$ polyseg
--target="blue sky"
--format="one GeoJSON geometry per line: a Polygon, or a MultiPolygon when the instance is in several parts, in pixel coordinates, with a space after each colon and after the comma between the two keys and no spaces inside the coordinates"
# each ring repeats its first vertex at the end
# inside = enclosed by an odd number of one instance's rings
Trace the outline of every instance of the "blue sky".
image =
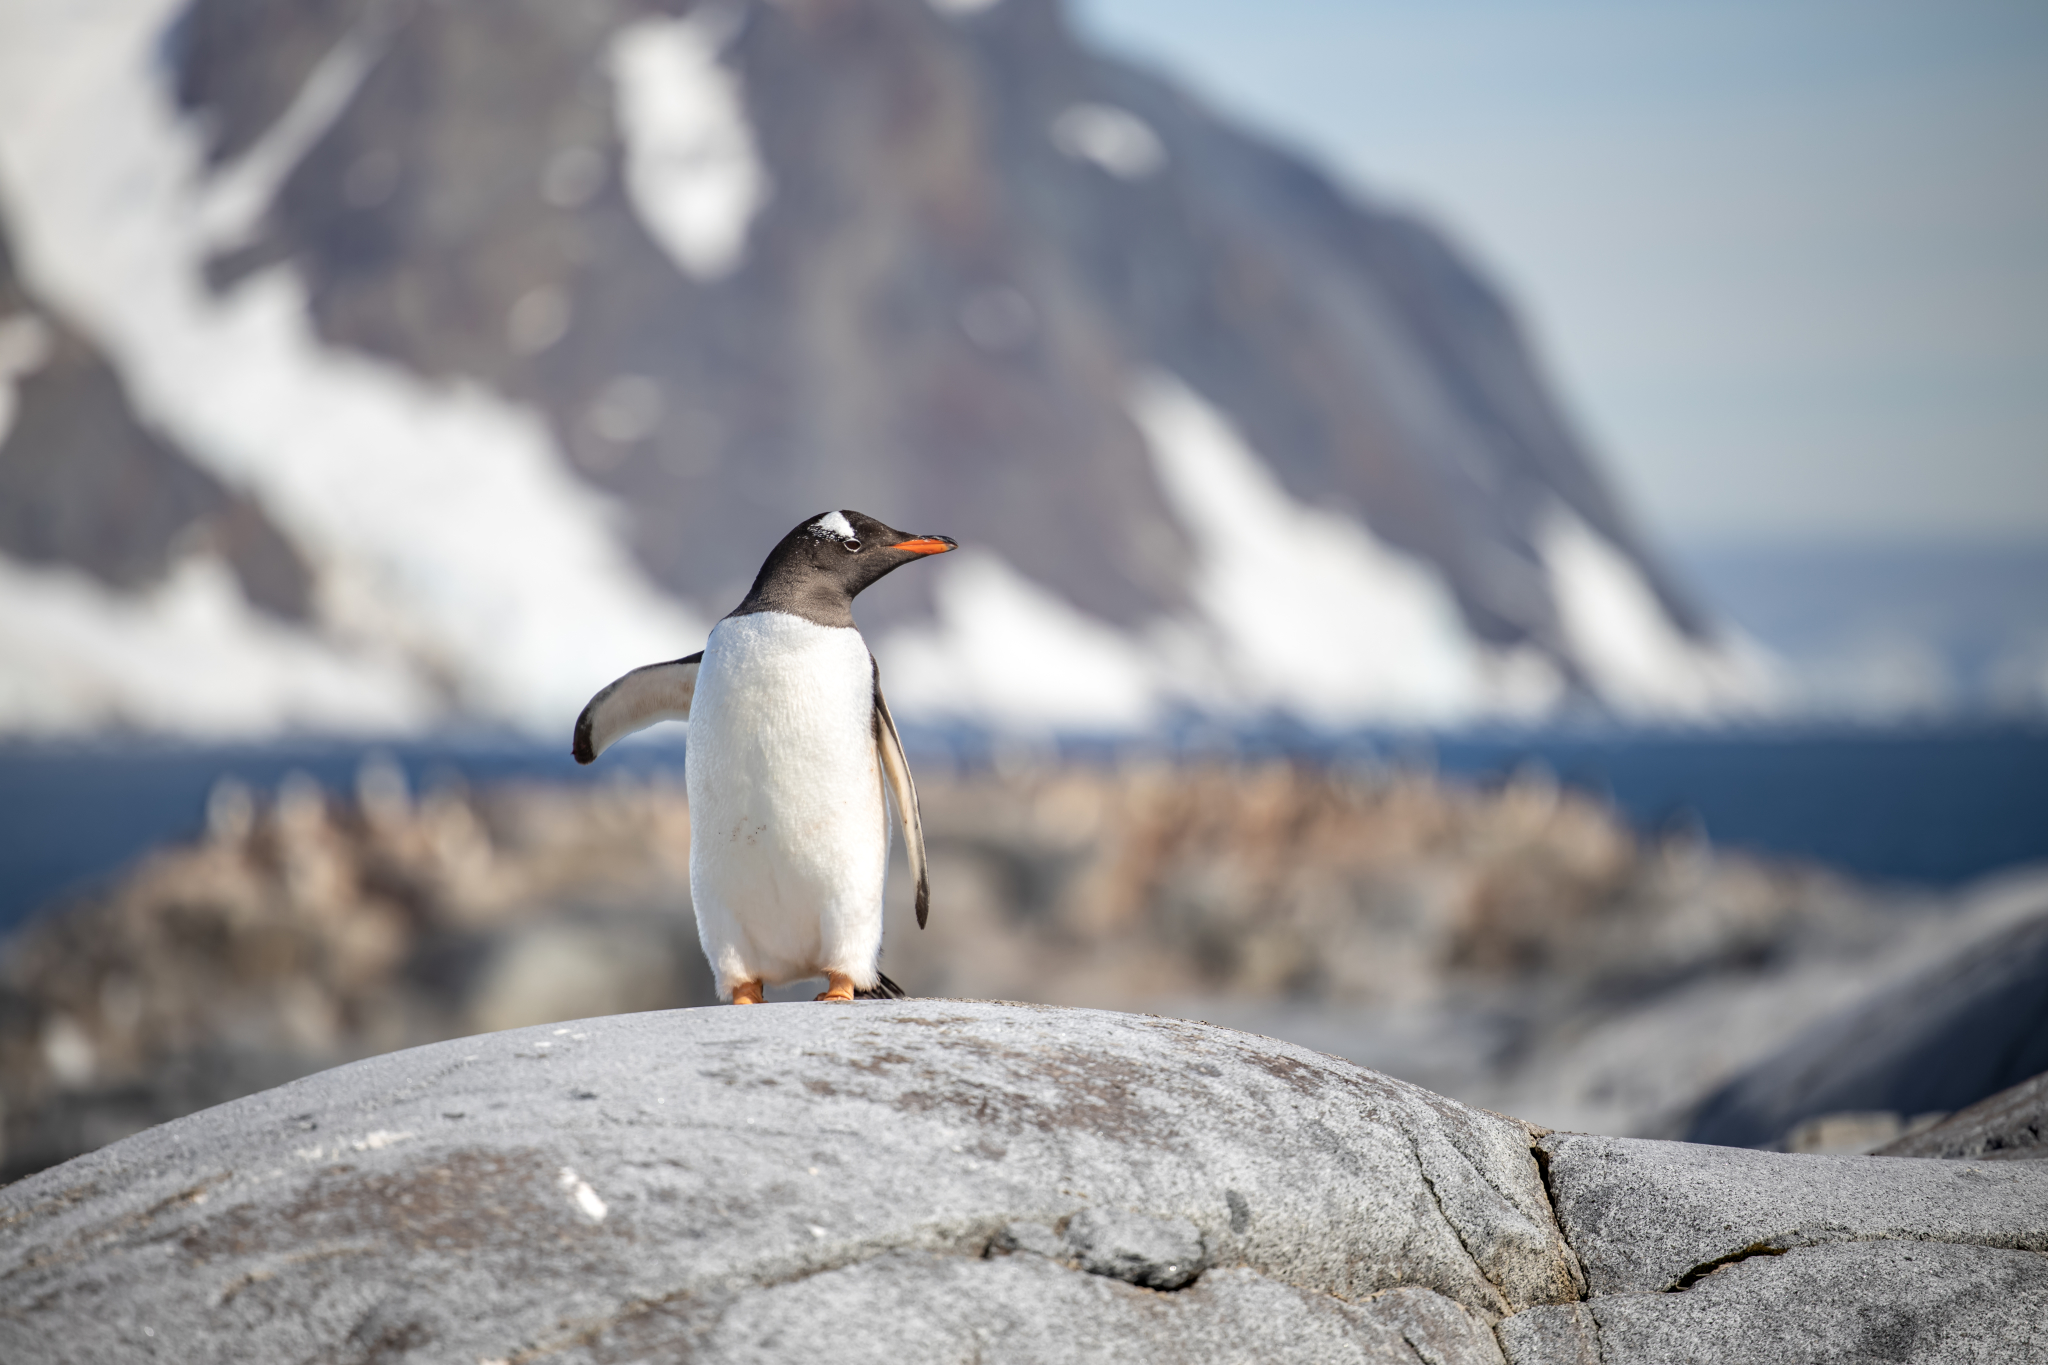
{"type": "Polygon", "coordinates": [[[1517,300],[1579,425],[1655,530],[1684,542],[2048,539],[2048,5],[2038,0],[1407,0],[1072,0],[1080,24],[1104,46],[1175,74],[1223,109],[1312,154],[1363,194],[1416,208],[1451,230],[1517,300]]]}

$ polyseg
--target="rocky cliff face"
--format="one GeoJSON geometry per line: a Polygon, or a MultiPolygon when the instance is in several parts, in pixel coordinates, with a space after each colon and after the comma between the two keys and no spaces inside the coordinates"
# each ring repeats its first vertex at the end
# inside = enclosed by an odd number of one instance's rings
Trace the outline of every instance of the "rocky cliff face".
{"type": "MultiPolygon", "coordinates": [[[[1758,697],[1755,672],[1716,640],[1634,531],[1561,417],[1503,299],[1440,235],[1220,120],[1171,83],[1087,52],[1051,0],[547,5],[105,0],[12,9],[0,165],[6,220],[40,305],[103,350],[146,424],[275,524],[312,575],[297,639],[329,666],[376,673],[383,703],[350,713],[294,674],[253,720],[413,725],[450,710],[545,725],[617,670],[694,644],[782,531],[806,514],[842,504],[956,536],[973,551],[864,602],[902,710],[1041,723],[1135,725],[1178,705],[1228,713],[1279,707],[1324,722],[1539,714],[1578,698],[1638,714],[1715,714],[1758,697]]],[[[52,439],[19,424],[4,459],[49,464],[52,439]]],[[[246,590],[273,607],[292,575],[275,556],[246,590]]],[[[65,498],[91,501],[90,461],[64,461],[65,498]]],[[[67,559],[104,578],[100,550],[67,559]]]]}

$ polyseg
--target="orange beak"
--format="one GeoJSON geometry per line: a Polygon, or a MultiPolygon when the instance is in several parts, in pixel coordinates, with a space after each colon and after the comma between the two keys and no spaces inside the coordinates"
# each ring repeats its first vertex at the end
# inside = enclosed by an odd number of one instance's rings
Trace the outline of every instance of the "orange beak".
{"type": "Polygon", "coordinates": [[[919,555],[927,555],[943,553],[957,548],[957,542],[947,537],[920,537],[900,542],[890,548],[908,552],[919,555]]]}

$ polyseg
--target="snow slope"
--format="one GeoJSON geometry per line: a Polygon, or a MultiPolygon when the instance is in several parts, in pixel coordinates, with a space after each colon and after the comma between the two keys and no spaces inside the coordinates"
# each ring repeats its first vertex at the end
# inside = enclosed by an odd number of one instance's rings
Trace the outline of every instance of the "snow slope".
{"type": "MultiPolygon", "coordinates": [[[[476,387],[437,387],[392,366],[324,346],[311,331],[301,290],[286,266],[265,271],[221,297],[208,291],[201,271],[220,234],[262,213],[250,188],[276,186],[278,145],[303,147],[304,135],[259,142],[247,162],[208,178],[197,135],[170,104],[154,54],[177,5],[166,0],[26,0],[0,11],[0,186],[22,269],[44,299],[90,333],[115,361],[140,411],[232,486],[254,492],[319,570],[321,631],[340,646],[395,646],[406,670],[382,686],[391,698],[445,690],[459,712],[552,733],[596,687],[627,667],[694,649],[707,628],[700,615],[653,589],[617,542],[613,509],[569,473],[538,418],[476,387]]],[[[207,708],[166,705],[150,715],[168,729],[211,725],[207,708]]],[[[292,709],[281,697],[250,715],[311,721],[332,718],[292,709]]],[[[418,724],[423,709],[393,705],[365,711],[395,724],[418,724]]],[[[337,84],[330,64],[312,78],[324,87],[337,84]]],[[[38,723],[16,708],[0,724],[38,723]]],[[[309,122],[296,104],[287,123],[309,122]]]]}
{"type": "MultiPolygon", "coordinates": [[[[214,735],[310,729],[409,731],[462,719],[560,735],[590,692],[627,668],[697,649],[724,592],[824,490],[884,519],[959,535],[967,547],[877,592],[930,605],[875,632],[897,711],[1034,728],[1131,728],[1183,709],[1241,718],[1279,710],[1320,725],[1534,719],[1594,699],[1631,718],[1709,720],[1771,704],[1769,669],[1756,653],[1679,622],[1684,610],[1518,369],[1512,325],[1420,230],[1324,195],[1288,162],[997,3],[852,4],[865,45],[835,49],[776,9],[716,3],[618,22],[557,14],[531,41],[587,44],[544,72],[581,72],[559,104],[583,121],[532,153],[532,184],[504,201],[504,231],[563,246],[568,264],[463,278],[460,363],[415,337],[373,353],[323,341],[322,287],[358,238],[291,219],[315,198],[285,190],[337,138],[346,209],[452,277],[479,243],[439,223],[384,219],[411,164],[357,125],[381,75],[424,45],[419,14],[375,7],[337,36],[307,19],[324,50],[289,99],[254,105],[234,160],[209,167],[203,126],[173,103],[166,33],[184,0],[18,0],[0,9],[0,215],[25,289],[107,357],[141,420],[269,516],[312,570],[311,618],[292,622],[254,609],[221,563],[197,548],[141,593],[0,557],[0,732],[132,727],[214,735]],[[1482,641],[1465,564],[1527,564],[1517,615],[1482,641]],[[1396,545],[1358,513],[1381,490],[1443,502],[1413,521],[1455,541],[1396,545]],[[1313,269],[1346,270],[1336,331],[1288,301],[1319,288],[1313,269]],[[1296,249],[1332,222],[1381,254],[1363,265],[1296,249]],[[1269,289],[1215,285],[1218,241],[1269,289]],[[1148,276],[1124,260],[1183,271],[1175,290],[1115,290],[1148,276]],[[1510,514],[1458,517],[1443,507],[1495,495],[1510,514]],[[217,289],[208,274],[226,251],[255,264],[217,289]],[[992,53],[1015,63],[1016,82],[975,85],[992,53]],[[768,158],[766,150],[830,144],[832,156],[768,158]],[[1160,297],[1191,300],[1187,317],[1148,314],[1160,297]],[[1328,439],[1282,450],[1290,430],[1328,439]]],[[[41,322],[0,317],[0,442],[17,380],[43,363],[41,322]]],[[[493,11],[451,0],[468,36],[512,34],[493,11]]],[[[410,327],[401,298],[371,337],[410,327]]],[[[455,153],[435,163],[453,184],[471,160],[455,153]]],[[[407,118],[440,118],[431,89],[407,118]]]]}

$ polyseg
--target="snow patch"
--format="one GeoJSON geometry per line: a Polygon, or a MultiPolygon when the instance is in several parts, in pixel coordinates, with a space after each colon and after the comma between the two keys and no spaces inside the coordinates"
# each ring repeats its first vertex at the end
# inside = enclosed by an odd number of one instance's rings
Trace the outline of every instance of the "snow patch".
{"type": "MultiPolygon", "coordinates": [[[[345,658],[363,655],[363,642],[396,643],[418,678],[435,678],[468,711],[552,734],[604,680],[704,637],[704,621],[653,589],[619,544],[614,506],[569,474],[539,416],[474,387],[433,385],[395,366],[324,346],[311,330],[301,286],[285,267],[260,274],[223,299],[205,288],[202,265],[210,251],[203,154],[196,130],[180,119],[164,87],[157,46],[179,0],[43,0],[0,8],[0,175],[23,279],[95,339],[117,367],[139,412],[230,485],[251,492],[315,565],[319,616],[345,658]]],[[[148,667],[154,685],[186,698],[182,710],[138,704],[142,722],[173,727],[187,714],[229,725],[208,698],[242,688],[237,732],[286,723],[381,724],[424,721],[423,683],[406,692],[381,668],[364,698],[351,706],[311,680],[341,676],[311,665],[258,667],[247,687],[215,659],[188,649],[148,667]]],[[[18,615],[54,633],[59,626],[41,606],[18,615]]],[[[82,666],[103,653],[79,648],[69,655],[82,666]]],[[[107,696],[127,697],[120,679],[106,678],[107,696]]]]}
{"type": "Polygon", "coordinates": [[[935,621],[892,633],[877,648],[892,706],[918,716],[974,719],[1019,727],[1127,729],[1145,726],[1170,706],[1241,716],[1282,709],[1315,724],[1454,723],[1483,717],[1534,718],[1556,707],[1565,690],[1558,668],[1535,649],[1493,650],[1471,638],[1451,594],[1429,567],[1386,546],[1348,516],[1295,502],[1223,415],[1170,375],[1153,373],[1132,384],[1127,403],[1149,446],[1169,505],[1195,540],[1194,613],[1127,634],[1083,613],[985,549],[965,548],[934,567],[935,621]]]}
{"type": "Polygon", "coordinates": [[[1054,145],[1069,158],[1091,162],[1113,175],[1126,180],[1139,180],[1153,175],[1163,168],[1168,158],[1163,144],[1150,125],[1124,109],[1101,103],[1082,103],[1069,106],[1052,121],[1050,132],[1054,145]]]}
{"type": "Polygon", "coordinates": [[[0,731],[46,735],[82,734],[114,728],[164,730],[217,739],[253,737],[295,728],[379,734],[416,729],[436,714],[435,700],[399,659],[350,653],[258,614],[244,599],[229,568],[210,554],[178,562],[165,581],[141,595],[118,594],[76,570],[31,568],[0,556],[0,731]]]}
{"type": "Polygon", "coordinates": [[[739,11],[715,4],[701,6],[685,18],[649,17],[620,28],[611,39],[608,64],[614,87],[616,119],[626,146],[626,186],[632,203],[653,238],[689,275],[709,281],[728,275],[742,263],[751,222],[771,197],[772,184],[757,152],[738,75],[721,64],[719,54],[739,22],[739,11]]]}
{"type": "Polygon", "coordinates": [[[1128,409],[1150,445],[1162,490],[1194,540],[1198,561],[1192,593],[1215,636],[1236,707],[1282,707],[1318,723],[1340,724],[1364,721],[1451,722],[1480,714],[1543,708],[1557,691],[1535,657],[1493,659],[1468,636],[1454,598],[1429,567],[1387,547],[1349,516],[1296,503],[1223,415],[1171,375],[1153,372],[1131,386],[1128,409]]]}
{"type": "Polygon", "coordinates": [[[936,620],[932,625],[901,629],[884,638],[877,648],[892,709],[922,716],[969,718],[1029,727],[1131,728],[1151,720],[1159,693],[1152,659],[1127,636],[1075,608],[989,551],[969,548],[953,552],[934,565],[936,620]]]}
{"type": "Polygon", "coordinates": [[[1718,720],[1730,713],[1757,713],[1772,704],[1774,689],[1769,662],[1757,648],[1736,639],[1710,643],[1693,640],[1677,627],[1633,563],[1570,508],[1553,506],[1539,532],[1539,551],[1550,573],[1552,593],[1570,649],[1603,701],[1630,719],[1718,720]]]}

